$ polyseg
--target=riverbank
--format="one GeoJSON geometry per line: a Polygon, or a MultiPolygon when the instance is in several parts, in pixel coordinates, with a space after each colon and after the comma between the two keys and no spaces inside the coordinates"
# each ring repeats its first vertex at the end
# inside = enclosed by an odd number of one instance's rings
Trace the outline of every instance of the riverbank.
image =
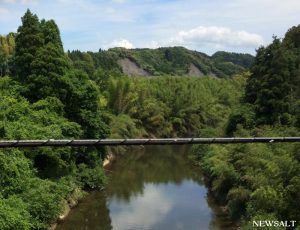
{"type": "MultiPolygon", "coordinates": [[[[234,229],[238,230],[241,228],[241,224],[239,220],[233,220],[230,215],[230,210],[228,206],[224,200],[220,200],[220,198],[216,196],[212,188],[213,179],[212,175],[207,172],[204,167],[205,167],[197,157],[198,157],[196,151],[195,153],[195,148],[191,148],[193,149],[189,152],[189,158],[193,165],[195,165],[200,170],[202,175],[203,175],[203,179],[204,183],[208,190],[207,197],[208,202],[210,202],[211,206],[215,213],[217,213],[222,220],[222,222],[226,223],[231,226],[232,226],[236,227],[234,229]]],[[[200,148],[202,152],[202,154],[206,152],[205,148],[200,148]]]]}
{"type": "Polygon", "coordinates": [[[50,230],[55,230],[58,224],[65,220],[69,214],[71,210],[72,209],[78,205],[79,201],[86,197],[88,194],[88,192],[83,190],[79,187],[75,189],[74,190],[69,196],[67,200],[66,198],[63,202],[63,209],[59,216],[58,217],[57,221],[48,228],[50,230]]]}
{"type": "MultiPolygon", "coordinates": [[[[79,202],[87,196],[89,195],[89,192],[82,189],[83,188],[78,187],[70,194],[69,198],[64,200],[63,203],[63,209],[59,216],[58,217],[56,223],[52,224],[48,229],[49,230],[55,230],[58,224],[64,221],[68,216],[71,210],[77,206],[79,202]]],[[[116,156],[111,152],[109,152],[106,157],[103,161],[103,168],[109,167],[110,164],[115,160],[116,156]]]]}
{"type": "Polygon", "coordinates": [[[192,159],[201,162],[201,166],[207,179],[207,185],[211,193],[232,219],[238,221],[240,226],[244,229],[253,229],[252,222],[258,219],[267,220],[299,220],[299,189],[299,174],[300,170],[298,158],[299,150],[299,144],[279,143],[277,144],[266,144],[232,145],[218,146],[214,145],[208,146],[195,146],[192,152],[192,159]]]}

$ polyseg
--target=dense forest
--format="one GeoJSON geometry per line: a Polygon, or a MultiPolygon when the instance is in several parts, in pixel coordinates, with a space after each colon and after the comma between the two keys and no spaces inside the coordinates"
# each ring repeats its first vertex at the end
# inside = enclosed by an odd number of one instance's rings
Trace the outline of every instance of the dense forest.
{"type": "MultiPolygon", "coordinates": [[[[109,135],[108,123],[109,119],[99,101],[100,96],[99,87],[83,72],[73,68],[64,52],[58,27],[54,21],[40,20],[28,10],[22,18],[22,24],[16,33],[1,38],[2,77],[0,79],[0,139],[85,138],[103,138],[109,135]]],[[[4,149],[0,151],[0,229],[43,229],[47,229],[50,224],[54,223],[68,202],[72,203],[84,194],[80,188],[97,188],[102,187],[105,180],[101,161],[104,157],[104,150],[92,148],[60,148],[54,149],[45,147],[38,149],[4,149]]]]}
{"type": "MultiPolygon", "coordinates": [[[[22,18],[22,22],[17,32],[0,37],[0,139],[48,139],[79,138],[182,137],[245,136],[299,136],[300,120],[300,80],[300,26],[291,28],[283,39],[274,38],[273,43],[266,47],[260,47],[255,58],[251,55],[222,52],[218,52],[211,56],[181,47],[160,48],[155,50],[114,48],[97,52],[64,51],[58,26],[53,20],[40,20],[28,10],[22,18]],[[121,60],[128,60],[143,71],[147,77],[125,75],[121,60]]],[[[46,229],[55,222],[66,206],[74,204],[84,194],[83,190],[102,188],[106,181],[101,163],[108,151],[119,153],[123,149],[83,148],[54,148],[44,147],[36,149],[0,149],[0,229],[46,229]]],[[[300,220],[299,204],[300,200],[300,146],[296,144],[250,144],[229,146],[194,146],[190,158],[202,167],[206,175],[210,189],[220,204],[226,206],[231,217],[241,221],[246,230],[250,220],[261,219],[300,220]]]]}
{"type": "Polygon", "coordinates": [[[249,54],[242,54],[223,52],[218,52],[211,56],[211,57],[203,53],[189,50],[183,47],[170,47],[154,49],[127,49],[119,47],[106,50],[100,50],[96,53],[90,52],[68,51],[68,56],[72,61],[75,68],[83,70],[88,74],[90,74],[96,70],[108,71],[116,73],[128,75],[155,76],[169,75],[176,76],[211,76],[223,78],[240,73],[248,69],[254,61],[254,57],[249,54]],[[131,64],[142,71],[136,73],[125,68],[130,64],[131,64]],[[125,60],[125,64],[121,62],[125,60]]]}
{"type": "MultiPolygon", "coordinates": [[[[299,222],[300,218],[300,144],[250,144],[249,145],[219,146],[195,146],[191,158],[200,164],[208,178],[209,187],[217,200],[228,208],[230,216],[234,219],[241,219],[244,229],[253,229],[252,220],[294,220],[299,222]]],[[[300,65],[300,26],[290,28],[283,39],[273,38],[273,42],[269,46],[259,48],[253,65],[250,69],[251,73],[247,80],[238,106],[230,114],[225,130],[227,136],[299,136],[300,94],[300,65]]]]}

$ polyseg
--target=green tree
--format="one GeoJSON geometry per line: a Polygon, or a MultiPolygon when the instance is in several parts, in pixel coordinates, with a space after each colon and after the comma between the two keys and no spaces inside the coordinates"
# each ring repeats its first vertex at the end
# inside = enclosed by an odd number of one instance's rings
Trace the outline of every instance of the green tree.
{"type": "Polygon", "coordinates": [[[34,226],[37,227],[35,224],[36,223],[28,211],[28,205],[19,198],[15,196],[12,196],[7,199],[2,199],[0,195],[0,229],[4,230],[8,230],[15,229],[17,225],[19,230],[25,230],[32,229],[34,226]]]}
{"type": "Polygon", "coordinates": [[[31,75],[28,76],[28,90],[27,96],[30,100],[35,101],[44,98],[48,96],[58,96],[58,91],[61,86],[59,80],[66,72],[69,68],[69,64],[64,54],[58,46],[51,42],[50,42],[43,46],[37,51],[35,59],[31,62],[31,75]]]}
{"type": "Polygon", "coordinates": [[[18,28],[18,32],[16,36],[16,45],[15,58],[16,70],[18,78],[21,82],[28,82],[28,78],[32,73],[31,63],[33,62],[36,57],[37,51],[43,46],[44,42],[43,34],[41,29],[39,20],[37,16],[32,14],[30,10],[28,9],[25,14],[22,18],[22,25],[18,28]]]}
{"type": "Polygon", "coordinates": [[[60,87],[58,79],[64,75],[69,68],[69,63],[64,53],[59,30],[56,24],[53,20],[47,21],[43,19],[40,23],[37,16],[32,14],[28,9],[22,19],[22,26],[19,27],[16,39],[16,53],[15,57],[18,77],[20,81],[25,83],[27,87],[27,92],[25,92],[25,96],[32,101],[36,101],[40,99],[45,98],[48,96],[57,96],[57,89],[60,87]]]}
{"type": "Polygon", "coordinates": [[[287,118],[291,112],[290,103],[291,105],[291,95],[292,89],[291,80],[293,77],[293,73],[296,67],[293,53],[282,46],[282,42],[277,38],[275,37],[272,43],[265,48],[259,48],[256,59],[252,70],[253,72],[248,81],[246,89],[246,100],[250,103],[254,103],[256,107],[256,116],[258,120],[258,123],[265,124],[272,124],[276,123],[283,124],[290,123],[286,118],[287,118]]]}
{"type": "Polygon", "coordinates": [[[5,63],[6,65],[5,60],[6,62],[5,54],[1,46],[0,49],[0,77],[4,76],[5,74],[5,63]]]}
{"type": "Polygon", "coordinates": [[[63,52],[63,47],[60,35],[60,32],[58,27],[54,20],[51,20],[47,21],[44,19],[42,19],[41,22],[41,28],[44,38],[44,44],[48,44],[50,42],[53,44],[63,52]]]}
{"type": "Polygon", "coordinates": [[[109,132],[109,130],[105,122],[108,118],[106,117],[104,112],[100,106],[100,95],[99,90],[94,81],[89,80],[88,76],[81,71],[75,70],[66,73],[63,77],[60,82],[61,89],[60,90],[60,96],[61,101],[64,101],[66,114],[69,119],[78,123],[81,125],[84,131],[84,138],[103,138],[107,136],[109,132]]]}
{"type": "Polygon", "coordinates": [[[295,66],[296,68],[293,69],[293,76],[291,80],[292,90],[293,90],[292,95],[293,99],[298,100],[300,99],[300,25],[290,28],[287,32],[283,40],[283,46],[287,49],[291,50],[294,56],[295,66]]]}

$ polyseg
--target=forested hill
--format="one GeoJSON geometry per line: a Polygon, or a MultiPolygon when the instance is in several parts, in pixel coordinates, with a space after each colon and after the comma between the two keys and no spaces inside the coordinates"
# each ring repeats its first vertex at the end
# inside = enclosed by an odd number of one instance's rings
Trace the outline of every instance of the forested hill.
{"type": "Polygon", "coordinates": [[[128,75],[149,76],[174,75],[179,76],[189,75],[190,76],[199,76],[208,75],[218,77],[225,77],[242,72],[249,68],[254,61],[254,57],[249,54],[243,54],[223,52],[218,52],[211,56],[205,54],[197,51],[192,51],[182,47],[169,47],[154,49],[150,49],[146,48],[142,49],[127,49],[118,47],[120,48],[112,48],[105,51],[101,50],[95,53],[92,52],[68,51],[68,57],[72,60],[75,67],[81,69],[85,69],[87,73],[90,73],[99,67],[106,71],[114,71],[128,75]]]}
{"type": "MultiPolygon", "coordinates": [[[[92,74],[99,68],[105,71],[112,71],[120,74],[140,76],[159,76],[163,75],[190,76],[203,76],[205,75],[219,77],[225,77],[240,73],[250,68],[254,60],[254,56],[247,54],[219,51],[210,56],[200,52],[189,50],[183,47],[167,47],[155,49],[127,49],[119,47],[109,49],[104,51],[100,49],[99,52],[82,52],[77,50],[66,53],[72,61],[75,68],[83,70],[89,74],[92,74]]],[[[11,58],[15,50],[15,34],[11,33],[5,36],[0,36],[0,71],[2,76],[9,72],[13,72],[13,68],[11,64],[11,58]]]]}

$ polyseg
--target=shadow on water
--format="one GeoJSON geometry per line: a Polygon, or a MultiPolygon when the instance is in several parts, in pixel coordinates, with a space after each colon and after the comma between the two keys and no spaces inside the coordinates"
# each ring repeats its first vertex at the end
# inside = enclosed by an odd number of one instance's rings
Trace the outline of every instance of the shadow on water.
{"type": "Polygon", "coordinates": [[[187,157],[189,146],[148,146],[145,148],[135,147],[122,156],[107,169],[107,174],[109,177],[109,182],[104,192],[93,192],[76,207],[62,224],[58,225],[57,229],[101,229],[105,230],[114,229],[130,229],[134,230],[141,229],[153,229],[157,230],[166,229],[234,230],[234,226],[226,218],[219,207],[213,204],[210,199],[207,199],[207,190],[203,182],[203,177],[199,169],[191,164],[187,157]]]}

